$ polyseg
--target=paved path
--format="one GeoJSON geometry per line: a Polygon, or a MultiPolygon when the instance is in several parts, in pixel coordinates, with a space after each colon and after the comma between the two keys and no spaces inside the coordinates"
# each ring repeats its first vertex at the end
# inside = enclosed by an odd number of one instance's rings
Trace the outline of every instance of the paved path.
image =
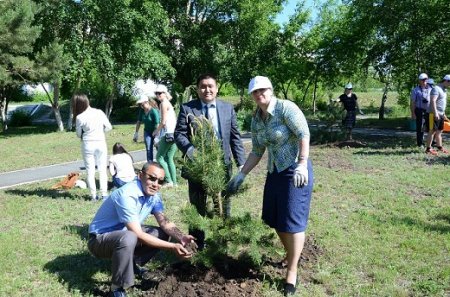
{"type": "MultiPolygon", "coordinates": [[[[61,164],[24,169],[10,172],[0,173],[0,189],[3,189],[25,184],[57,178],[61,178],[74,171],[81,171],[85,170],[83,160],[78,160],[80,161],[69,162],[61,164]]],[[[352,131],[356,134],[366,134],[396,137],[410,137],[415,139],[415,131],[408,131],[384,129],[356,128],[352,131]]],[[[136,164],[138,163],[146,161],[146,155],[145,150],[130,152],[136,164]]],[[[450,142],[450,133],[443,133],[443,138],[446,143],[450,142]]],[[[250,142],[250,134],[247,133],[243,135],[243,142],[250,142]]],[[[311,129],[318,128],[314,125],[311,125],[311,129]]]]}
{"type": "MultiPolygon", "coordinates": [[[[15,186],[36,182],[57,178],[63,177],[72,172],[77,172],[85,170],[84,163],[82,160],[75,161],[59,164],[40,167],[30,168],[14,171],[10,172],[0,173],[0,189],[3,189],[15,186]]],[[[135,163],[137,163],[146,161],[146,150],[141,150],[139,151],[135,151],[130,153],[132,156],[135,163]]]]}

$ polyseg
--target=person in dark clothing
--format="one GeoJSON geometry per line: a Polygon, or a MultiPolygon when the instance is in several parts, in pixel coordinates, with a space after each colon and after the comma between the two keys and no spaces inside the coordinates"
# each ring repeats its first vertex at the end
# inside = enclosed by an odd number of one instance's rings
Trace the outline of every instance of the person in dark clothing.
{"type": "Polygon", "coordinates": [[[352,91],[353,88],[351,83],[348,83],[345,87],[344,94],[340,95],[336,101],[341,102],[343,107],[346,111],[346,115],[342,122],[343,125],[346,130],[346,139],[351,141],[352,137],[352,130],[355,126],[356,122],[356,114],[357,110],[362,116],[364,114],[360,109],[358,104],[357,97],[352,91]]]}

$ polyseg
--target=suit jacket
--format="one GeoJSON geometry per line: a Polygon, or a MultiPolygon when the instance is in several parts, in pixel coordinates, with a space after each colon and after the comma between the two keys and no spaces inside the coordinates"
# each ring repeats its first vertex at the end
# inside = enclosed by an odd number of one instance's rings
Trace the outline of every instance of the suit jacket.
{"type": "MultiPolygon", "coordinates": [[[[218,115],[218,121],[222,138],[222,147],[224,152],[225,164],[231,164],[231,156],[232,154],[238,166],[245,164],[245,153],[241,139],[241,136],[237,126],[236,114],[232,105],[223,101],[216,99],[216,107],[218,115]]],[[[193,146],[190,140],[191,136],[191,126],[195,117],[203,116],[201,100],[197,99],[184,104],[181,106],[174,135],[176,144],[181,151],[185,155],[189,148],[193,146]]]]}

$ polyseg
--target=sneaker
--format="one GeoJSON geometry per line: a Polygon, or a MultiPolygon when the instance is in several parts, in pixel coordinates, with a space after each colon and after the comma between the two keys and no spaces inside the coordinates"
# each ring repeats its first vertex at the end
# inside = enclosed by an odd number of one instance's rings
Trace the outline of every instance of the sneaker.
{"type": "Polygon", "coordinates": [[[444,153],[444,154],[448,154],[450,152],[443,147],[441,147],[437,149],[439,150],[437,151],[444,153]]]}
{"type": "Polygon", "coordinates": [[[426,154],[431,155],[438,155],[437,151],[433,149],[427,149],[425,152],[426,154]]]}
{"type": "Polygon", "coordinates": [[[111,290],[109,296],[112,297],[125,297],[127,296],[125,290],[123,288],[120,288],[116,289],[112,291],[111,290]]]}

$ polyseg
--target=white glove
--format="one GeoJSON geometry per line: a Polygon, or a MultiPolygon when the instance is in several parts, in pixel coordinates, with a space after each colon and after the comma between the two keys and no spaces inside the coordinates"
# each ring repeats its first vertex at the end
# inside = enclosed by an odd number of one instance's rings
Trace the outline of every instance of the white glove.
{"type": "Polygon", "coordinates": [[[242,184],[243,183],[246,176],[247,175],[242,172],[240,172],[232,178],[228,183],[227,188],[227,192],[230,194],[236,193],[238,189],[242,184]]]}
{"type": "Polygon", "coordinates": [[[139,133],[137,132],[135,132],[133,137],[133,141],[136,142],[137,142],[139,135],[139,133]]]}
{"type": "Polygon", "coordinates": [[[308,183],[308,170],[306,166],[307,165],[302,165],[300,164],[295,168],[294,173],[293,179],[294,185],[295,187],[299,187],[306,186],[308,183]]]}

